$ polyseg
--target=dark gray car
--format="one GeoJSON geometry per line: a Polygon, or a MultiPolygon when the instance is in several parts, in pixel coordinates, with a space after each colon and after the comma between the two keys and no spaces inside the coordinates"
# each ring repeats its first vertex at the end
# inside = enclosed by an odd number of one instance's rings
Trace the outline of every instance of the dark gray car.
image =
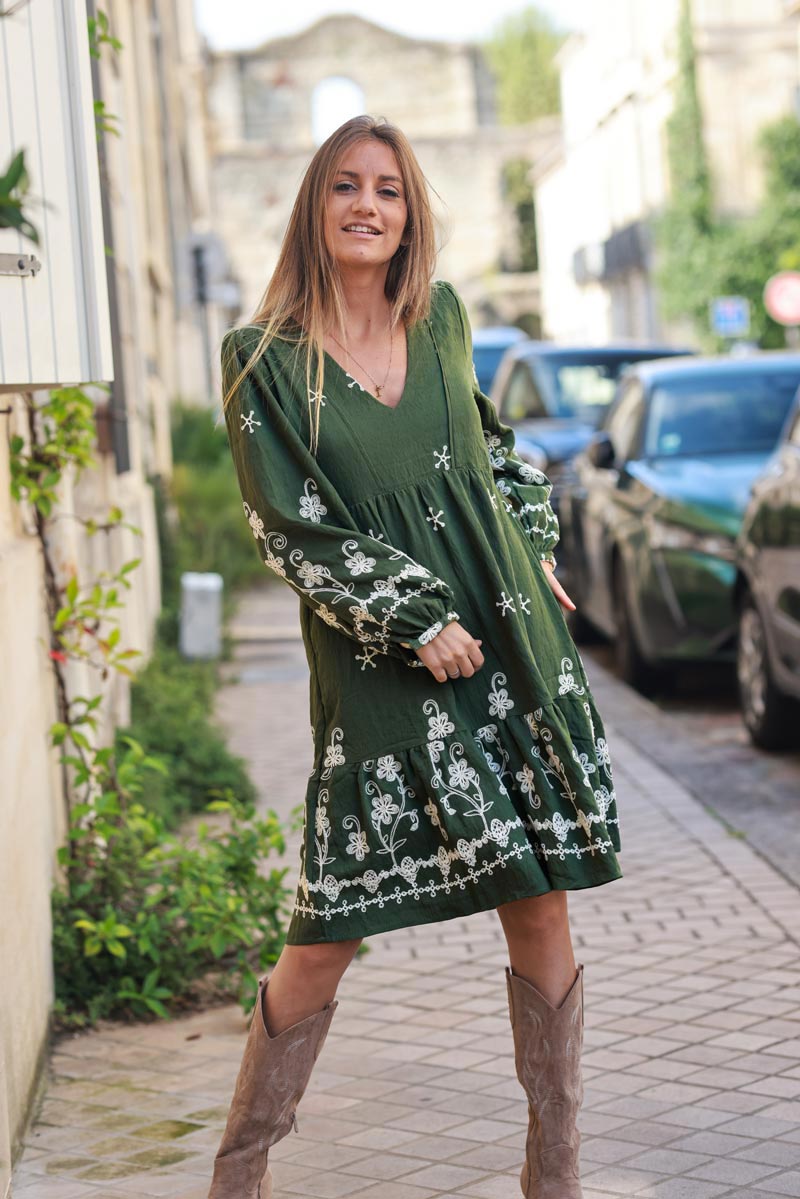
{"type": "Polygon", "coordinates": [[[599,346],[566,346],[544,341],[524,340],[513,346],[505,353],[492,386],[491,397],[503,422],[514,428],[517,447],[522,456],[547,472],[554,488],[552,502],[556,508],[563,487],[571,476],[569,465],[573,457],[586,447],[602,420],[615,394],[619,377],[628,366],[642,361],[691,354],[691,350],[656,344],[610,344],[599,346]]]}
{"type": "Polygon", "coordinates": [[[800,396],[799,392],[779,446],[754,484],[737,543],[737,597],[739,610],[737,668],[743,720],[754,743],[765,749],[800,748],[800,396]]]}

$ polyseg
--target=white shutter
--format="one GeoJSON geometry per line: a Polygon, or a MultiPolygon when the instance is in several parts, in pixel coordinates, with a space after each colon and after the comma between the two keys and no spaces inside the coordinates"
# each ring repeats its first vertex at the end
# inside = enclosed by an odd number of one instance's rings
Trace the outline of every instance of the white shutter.
{"type": "Polygon", "coordinates": [[[13,154],[23,148],[34,201],[25,210],[40,234],[39,246],[9,229],[0,229],[0,254],[35,254],[42,264],[36,276],[16,277],[0,274],[0,390],[45,387],[59,384],[110,381],[113,377],[104,241],[85,0],[31,0],[11,15],[0,19],[0,163],[4,172],[13,154]]]}

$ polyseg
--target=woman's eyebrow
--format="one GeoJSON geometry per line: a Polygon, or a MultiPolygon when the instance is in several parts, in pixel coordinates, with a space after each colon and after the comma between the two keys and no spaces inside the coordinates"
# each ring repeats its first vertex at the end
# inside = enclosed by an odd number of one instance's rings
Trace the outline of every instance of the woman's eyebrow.
{"type": "MultiPolygon", "coordinates": [[[[402,180],[400,177],[392,175],[379,175],[377,179],[381,182],[391,181],[402,185],[402,180]]],[[[355,180],[360,179],[360,174],[357,172],[346,170],[340,170],[338,173],[349,177],[355,180]]]]}

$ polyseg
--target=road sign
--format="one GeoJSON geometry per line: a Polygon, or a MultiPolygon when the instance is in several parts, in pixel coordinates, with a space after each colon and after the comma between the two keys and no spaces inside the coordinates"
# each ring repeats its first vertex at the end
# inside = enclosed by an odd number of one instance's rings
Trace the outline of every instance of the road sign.
{"type": "Polygon", "coordinates": [[[765,285],[763,296],[766,310],[773,320],[783,325],[789,326],[800,325],[800,271],[782,271],[772,276],[765,285]]]}
{"type": "Polygon", "coordinates": [[[742,296],[721,296],[714,298],[711,302],[711,323],[713,332],[724,338],[743,338],[748,336],[750,329],[750,305],[748,299],[742,296]]]}

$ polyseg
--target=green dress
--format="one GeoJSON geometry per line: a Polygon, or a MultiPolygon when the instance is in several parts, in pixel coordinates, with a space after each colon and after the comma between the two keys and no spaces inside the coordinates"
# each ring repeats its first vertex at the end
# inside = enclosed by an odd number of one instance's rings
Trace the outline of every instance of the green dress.
{"type": "MultiPolygon", "coordinates": [[[[546,477],[516,456],[513,436],[475,382],[469,324],[462,302],[449,283],[433,284],[430,318],[409,329],[407,382],[398,406],[387,408],[327,355],[317,455],[310,454],[305,363],[286,342],[274,341],[239,388],[225,415],[248,523],[263,561],[299,594],[302,632],[310,670],[310,712],[315,754],[307,789],[299,884],[287,938],[292,944],[334,941],[456,917],[552,890],[591,887],[620,877],[617,819],[608,748],[580,659],[539,560],[551,557],[559,533],[546,477]],[[486,664],[472,677],[438,683],[414,653],[456,617],[481,644],[486,664]]],[[[222,351],[224,387],[234,380],[260,338],[260,328],[249,325],[226,334],[222,351]]]]}

